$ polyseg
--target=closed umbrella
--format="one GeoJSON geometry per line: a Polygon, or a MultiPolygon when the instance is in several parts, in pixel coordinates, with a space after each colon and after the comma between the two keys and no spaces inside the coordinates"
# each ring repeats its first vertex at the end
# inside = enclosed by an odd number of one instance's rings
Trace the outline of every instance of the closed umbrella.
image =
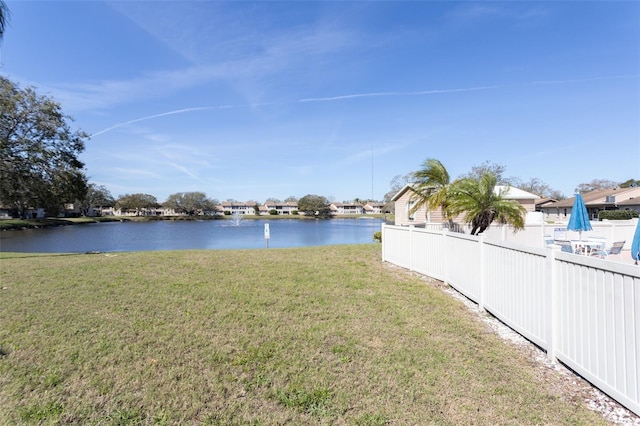
{"type": "Polygon", "coordinates": [[[579,231],[579,239],[582,240],[582,231],[588,231],[592,230],[587,210],[582,197],[580,194],[576,194],[571,212],[571,215],[567,227],[568,230],[579,231]]]}
{"type": "Polygon", "coordinates": [[[640,260],[640,219],[639,217],[631,247],[631,254],[635,261],[636,266],[640,260]]]}

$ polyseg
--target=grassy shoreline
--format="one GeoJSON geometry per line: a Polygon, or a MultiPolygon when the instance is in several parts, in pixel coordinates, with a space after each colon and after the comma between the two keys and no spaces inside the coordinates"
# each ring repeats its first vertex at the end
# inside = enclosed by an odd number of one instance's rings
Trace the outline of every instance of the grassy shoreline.
{"type": "MultiPolygon", "coordinates": [[[[0,219],[0,231],[30,229],[98,223],[105,222],[141,222],[156,221],[160,220],[165,221],[192,221],[215,220],[232,220],[233,218],[227,214],[223,216],[111,216],[95,217],[61,218],[25,219],[0,219]]],[[[241,220],[289,220],[293,219],[304,220],[317,220],[317,218],[300,215],[243,215],[241,220]]],[[[359,218],[372,219],[384,219],[384,215],[338,215],[330,219],[355,219],[359,218]]]]}
{"type": "Polygon", "coordinates": [[[414,424],[605,424],[602,419],[579,402],[557,395],[538,378],[530,362],[477,321],[462,304],[419,279],[381,262],[379,245],[354,245],[288,249],[142,252],[84,255],[44,255],[0,253],[0,417],[12,424],[249,424],[258,425],[291,424],[399,425],[414,424]]]}

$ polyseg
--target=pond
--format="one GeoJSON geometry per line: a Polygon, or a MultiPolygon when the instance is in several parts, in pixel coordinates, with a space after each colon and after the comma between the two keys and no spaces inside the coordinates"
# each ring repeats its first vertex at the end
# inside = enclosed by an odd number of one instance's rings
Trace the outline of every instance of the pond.
{"type": "Polygon", "coordinates": [[[193,249],[237,249],[266,248],[265,224],[269,224],[269,233],[268,248],[276,248],[347,244],[373,243],[373,233],[381,229],[381,219],[356,219],[305,220],[295,219],[283,219],[279,220],[255,219],[237,221],[229,220],[181,221],[117,222],[75,225],[50,228],[0,232],[0,252],[55,253],[113,252],[122,251],[176,250],[193,249]]]}

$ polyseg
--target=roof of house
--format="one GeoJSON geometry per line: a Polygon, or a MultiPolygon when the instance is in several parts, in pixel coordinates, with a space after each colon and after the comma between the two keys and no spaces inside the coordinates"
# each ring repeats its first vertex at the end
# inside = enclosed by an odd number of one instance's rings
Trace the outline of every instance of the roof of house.
{"type": "Polygon", "coordinates": [[[512,186],[496,185],[493,191],[497,193],[502,192],[503,199],[516,199],[520,200],[527,199],[539,199],[540,197],[534,194],[512,186]]]}
{"type": "Polygon", "coordinates": [[[376,208],[380,209],[384,207],[384,203],[368,203],[363,206],[363,208],[364,210],[369,211],[373,210],[376,208]]]}
{"type": "MultiPolygon", "coordinates": [[[[494,192],[498,193],[501,192],[504,199],[524,200],[529,199],[535,200],[540,198],[539,196],[515,187],[499,185],[495,185],[494,192]]],[[[398,193],[396,193],[392,199],[392,201],[396,201],[409,190],[413,190],[414,184],[410,183],[404,186],[398,193]]]]}
{"type": "MultiPolygon", "coordinates": [[[[582,194],[581,195],[586,206],[593,206],[616,205],[620,204],[632,198],[640,197],[640,187],[631,187],[629,188],[625,188],[605,189],[592,191],[582,194]],[[615,197],[613,201],[608,201],[606,197],[615,197]]],[[[563,208],[571,208],[574,202],[575,196],[546,206],[546,207],[563,208]]]]}
{"type": "Polygon", "coordinates": [[[536,206],[540,207],[551,203],[555,203],[559,201],[556,199],[550,198],[546,197],[548,198],[542,198],[536,201],[536,206]]]}
{"type": "Polygon", "coordinates": [[[402,188],[392,197],[391,201],[396,201],[404,195],[408,190],[412,190],[413,192],[413,188],[414,184],[410,183],[408,183],[402,188]]]}
{"type": "Polygon", "coordinates": [[[640,206],[640,197],[632,197],[628,199],[618,202],[617,203],[618,206],[623,206],[627,207],[632,206],[640,206]]]}

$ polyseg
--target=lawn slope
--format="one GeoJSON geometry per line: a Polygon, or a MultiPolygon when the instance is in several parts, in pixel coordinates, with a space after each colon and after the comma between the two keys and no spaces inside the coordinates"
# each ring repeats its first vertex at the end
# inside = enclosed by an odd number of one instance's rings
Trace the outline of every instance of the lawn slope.
{"type": "Polygon", "coordinates": [[[257,425],[298,424],[392,425],[422,424],[602,424],[601,418],[580,404],[553,394],[536,376],[531,363],[476,321],[461,303],[407,273],[382,263],[378,244],[287,249],[220,251],[181,251],[64,255],[0,254],[0,418],[11,424],[250,424],[257,425]]]}

